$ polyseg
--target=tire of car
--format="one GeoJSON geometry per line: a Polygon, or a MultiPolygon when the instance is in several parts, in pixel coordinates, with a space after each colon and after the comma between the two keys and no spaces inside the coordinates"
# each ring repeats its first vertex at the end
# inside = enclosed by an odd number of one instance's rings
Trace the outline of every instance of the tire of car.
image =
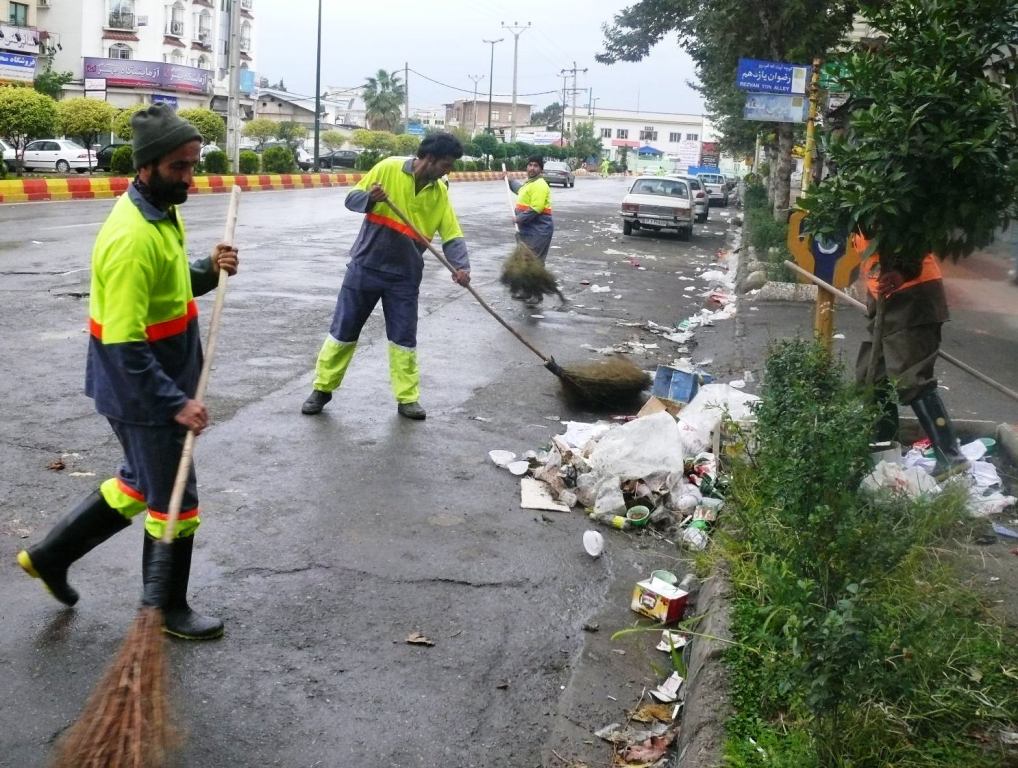
{"type": "Polygon", "coordinates": [[[688,228],[683,228],[678,230],[678,235],[680,240],[685,241],[689,241],[692,236],[692,227],[688,228]]]}
{"type": "Polygon", "coordinates": [[[60,173],[68,173],[70,169],[69,163],[65,160],[60,159],[56,162],[55,166],[55,170],[60,173]]]}
{"type": "Polygon", "coordinates": [[[569,188],[573,188],[575,185],[575,181],[571,182],[568,185],[569,188]]]}
{"type": "Polygon", "coordinates": [[[631,235],[633,227],[632,222],[628,220],[623,220],[623,233],[626,235],[631,235]]]}

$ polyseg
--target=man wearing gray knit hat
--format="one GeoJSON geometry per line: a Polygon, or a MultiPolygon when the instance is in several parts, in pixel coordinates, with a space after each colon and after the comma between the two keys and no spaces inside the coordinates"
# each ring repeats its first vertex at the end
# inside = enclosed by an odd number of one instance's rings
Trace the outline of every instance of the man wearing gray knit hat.
{"type": "Polygon", "coordinates": [[[146,603],[163,609],[165,632],[184,639],[201,640],[222,636],[223,621],[192,611],[186,597],[195,531],[201,523],[193,465],[186,485],[171,552],[170,582],[162,593],[153,588],[163,571],[154,544],[164,532],[172,489],[187,430],[199,434],[210,422],[205,405],[194,398],[203,359],[194,297],[215,289],[220,271],[237,272],[238,252],[229,244],[216,244],[210,257],[188,263],[183,222],[177,207],[186,200],[199,157],[201,135],[168,106],[159,103],[133,115],[133,152],[137,176],[115,205],[99,233],[93,250],[90,301],[90,332],[85,388],[99,413],[107,418],[125,454],[118,472],[81,500],[38,544],[18,553],[17,562],[31,576],[40,578],[58,601],[73,606],[79,595],[67,581],[68,568],[84,554],[130,524],[135,516],[144,518],[143,580],[146,603]]]}

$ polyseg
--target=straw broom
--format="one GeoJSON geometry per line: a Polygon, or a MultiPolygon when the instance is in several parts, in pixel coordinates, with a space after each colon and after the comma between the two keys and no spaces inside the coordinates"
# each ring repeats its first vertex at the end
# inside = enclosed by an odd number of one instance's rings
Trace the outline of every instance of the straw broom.
{"type": "MultiPolygon", "coordinates": [[[[626,358],[620,355],[608,361],[571,367],[562,367],[550,356],[544,354],[497,313],[477,292],[471,285],[464,286],[488,313],[526,347],[543,361],[546,368],[559,378],[568,393],[583,400],[603,406],[613,406],[632,399],[651,383],[647,374],[626,358]]],[[[390,200],[386,198],[385,203],[427,249],[453,274],[456,270],[419,230],[403,211],[390,200]]]]}
{"type": "MultiPolygon", "coordinates": [[[[147,586],[142,605],[119,651],[88,700],[81,716],[59,740],[51,763],[54,768],[158,768],[164,764],[168,751],[177,741],[168,719],[167,674],[162,611],[168,588],[172,544],[192,459],[195,437],[194,432],[187,432],[170,501],[164,535],[152,555],[161,572],[154,589],[147,586]]],[[[228,275],[220,269],[206,352],[194,399],[203,400],[215,348],[228,275]]],[[[230,198],[224,242],[233,243],[240,189],[234,185],[230,198]]]]}
{"type": "MultiPolygon", "coordinates": [[[[516,234],[516,244],[510,255],[503,264],[500,282],[509,287],[512,292],[521,294],[526,297],[541,298],[545,295],[558,295],[560,301],[565,302],[565,298],[558,287],[556,279],[541,260],[527,244],[522,241],[518,224],[515,219],[515,210],[512,190],[507,175],[505,179],[508,200],[516,234]]],[[[508,174],[504,162],[502,166],[503,173],[508,174]]]]}

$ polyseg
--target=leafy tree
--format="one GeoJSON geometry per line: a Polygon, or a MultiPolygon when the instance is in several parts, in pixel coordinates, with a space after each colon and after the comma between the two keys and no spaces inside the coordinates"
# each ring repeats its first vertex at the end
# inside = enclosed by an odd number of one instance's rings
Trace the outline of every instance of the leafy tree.
{"type": "Polygon", "coordinates": [[[34,84],[34,89],[54,99],[58,99],[63,94],[63,86],[73,80],[73,73],[68,71],[60,72],[52,71],[51,60],[47,64],[46,70],[35,77],[34,84]]]}
{"type": "Polygon", "coordinates": [[[18,174],[22,175],[24,149],[28,142],[36,138],[52,135],[55,131],[58,121],[55,103],[53,99],[30,88],[20,87],[0,87],[0,135],[15,148],[18,158],[18,174]]]}
{"type": "Polygon", "coordinates": [[[331,150],[337,149],[343,146],[347,139],[347,135],[341,131],[335,130],[329,130],[321,133],[319,138],[322,145],[331,150]]]}
{"type": "Polygon", "coordinates": [[[278,122],[265,118],[255,118],[246,122],[242,130],[243,136],[250,138],[256,141],[258,147],[262,147],[265,142],[276,137],[278,129],[278,122]]]}
{"type": "Polygon", "coordinates": [[[194,125],[201,135],[204,144],[218,144],[224,140],[226,131],[226,126],[222,117],[210,109],[204,108],[192,108],[177,111],[178,116],[194,125]]]}
{"type": "Polygon", "coordinates": [[[126,142],[132,141],[133,136],[133,129],[131,122],[133,115],[140,111],[144,111],[148,107],[124,108],[116,114],[113,119],[113,132],[115,136],[126,142]]]}
{"type": "MultiPolygon", "coordinates": [[[[689,53],[694,62],[699,83],[695,86],[704,97],[706,108],[729,150],[747,151],[753,146],[756,131],[775,124],[748,123],[742,117],[745,97],[735,86],[739,57],[791,62],[810,62],[840,42],[852,22],[858,3],[854,0],[772,0],[762,3],[748,3],[743,0],[640,0],[616,15],[612,25],[604,25],[605,51],[595,58],[602,63],[640,60],[647,56],[653,46],[669,35],[676,34],[680,45],[689,53]]],[[[791,150],[794,143],[795,128],[792,124],[778,123],[775,128],[778,147],[776,161],[771,163],[775,177],[774,211],[776,219],[785,219],[790,198],[791,150]]]]}
{"type": "Polygon", "coordinates": [[[479,155],[485,158],[486,167],[490,168],[490,158],[493,156],[500,145],[499,141],[494,135],[486,133],[481,133],[474,137],[473,144],[478,151],[479,155]]]}
{"type": "MultiPolygon", "coordinates": [[[[809,212],[805,225],[815,233],[830,235],[859,231],[872,240],[884,268],[913,272],[928,252],[957,259],[990,242],[996,229],[1018,212],[1018,131],[1013,120],[1010,84],[988,76],[988,65],[1013,39],[1018,25],[1018,0],[898,0],[893,3],[867,3],[868,22],[887,38],[878,49],[860,51],[847,58],[842,84],[854,95],[847,135],[830,139],[828,151],[837,171],[808,194],[802,204],[809,212]]],[[[1004,62],[1013,72],[1014,60],[1004,62]]]]}
{"type": "Polygon", "coordinates": [[[385,154],[392,154],[396,149],[396,143],[397,137],[392,133],[385,131],[374,131],[362,129],[357,129],[352,132],[351,143],[356,146],[379,153],[379,157],[385,154]]]}
{"type": "Polygon", "coordinates": [[[593,122],[576,123],[576,135],[570,147],[571,151],[571,156],[576,158],[581,163],[591,157],[600,158],[602,149],[601,139],[595,136],[595,127],[593,122]]]}
{"type": "Polygon", "coordinates": [[[287,143],[288,146],[295,147],[308,136],[308,127],[304,124],[291,121],[284,121],[277,124],[277,138],[287,143]]]}
{"type": "Polygon", "coordinates": [[[421,139],[417,136],[405,134],[395,136],[395,153],[402,155],[415,155],[421,143],[421,139]]]}
{"type": "Polygon", "coordinates": [[[72,138],[79,139],[86,149],[91,170],[92,147],[98,140],[99,135],[109,131],[116,112],[115,108],[106,102],[87,98],[77,98],[56,102],[60,130],[63,134],[72,138]]]}
{"type": "Polygon", "coordinates": [[[394,71],[390,73],[380,69],[375,76],[367,78],[362,95],[365,104],[368,127],[374,130],[394,131],[401,122],[401,112],[405,97],[405,88],[398,74],[394,71]]]}
{"type": "Polygon", "coordinates": [[[530,125],[541,126],[559,125],[562,113],[562,105],[557,102],[555,102],[541,110],[531,113],[530,125]]]}

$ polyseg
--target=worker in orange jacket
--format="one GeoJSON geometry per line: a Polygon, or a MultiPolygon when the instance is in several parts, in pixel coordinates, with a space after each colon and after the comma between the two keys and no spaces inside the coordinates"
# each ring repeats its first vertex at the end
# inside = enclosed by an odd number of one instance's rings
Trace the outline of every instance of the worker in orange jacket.
{"type": "MultiPolygon", "coordinates": [[[[872,335],[878,297],[882,296],[885,302],[882,341],[877,355],[874,384],[877,388],[881,416],[877,424],[874,437],[877,442],[893,440],[898,434],[898,405],[911,405],[921,426],[932,442],[937,460],[934,475],[938,480],[963,471],[970,465],[961,452],[958,439],[937,388],[934,365],[940,349],[942,325],[949,317],[941,270],[935,256],[927,253],[917,270],[909,273],[881,268],[879,254],[873,253],[862,266],[867,285],[868,327],[870,338],[861,345],[857,361],[856,378],[861,384],[865,381],[873,349],[872,335]],[[895,399],[890,394],[889,381],[893,386],[895,399]]],[[[865,237],[853,235],[855,249],[863,254],[869,244],[865,237]]]]}

